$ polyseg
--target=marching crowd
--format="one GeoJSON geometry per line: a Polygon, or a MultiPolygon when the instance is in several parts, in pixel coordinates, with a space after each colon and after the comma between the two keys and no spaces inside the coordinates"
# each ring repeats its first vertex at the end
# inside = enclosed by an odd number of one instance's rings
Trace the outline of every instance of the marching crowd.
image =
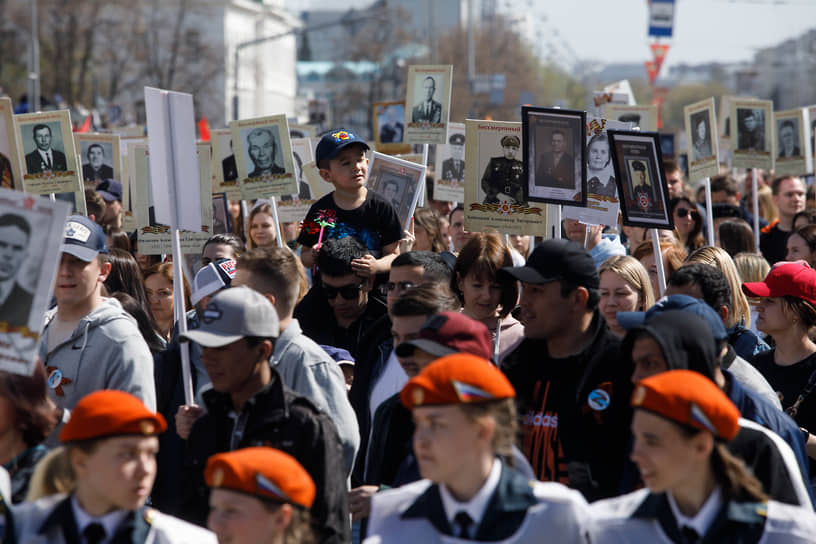
{"type": "MultiPolygon", "coordinates": [[[[564,222],[564,239],[544,240],[464,230],[464,208],[427,197],[427,207],[417,210],[410,232],[404,232],[391,204],[367,188],[367,142],[347,131],[323,136],[315,153],[320,174],[335,190],[313,204],[302,224],[275,227],[269,206],[259,201],[245,223],[237,205],[231,233],[213,235],[201,248],[201,267],[192,278],[174,278],[172,265],[138,253],[138,239],[121,234],[121,184],[109,179],[87,194],[88,216],[71,216],[67,222],[54,289],[33,376],[0,373],[0,491],[2,499],[2,541],[90,544],[136,542],[232,543],[631,542],[816,542],[812,472],[816,466],[816,315],[816,218],[802,179],[760,172],[759,211],[745,206],[751,184],[726,172],[711,180],[716,247],[704,244],[704,208],[672,161],[664,163],[675,230],[661,231],[658,252],[645,229],[564,222]],[[186,403],[181,351],[189,347],[194,403],[186,403]],[[175,304],[186,308],[187,333],[173,321],[175,304]],[[755,252],[752,215],[760,214],[760,253],[755,252]],[[660,293],[655,256],[661,255],[667,288],[660,293]],[[174,281],[183,281],[184,300],[174,300],[174,281]]],[[[20,229],[0,216],[3,229],[20,229]]]]}

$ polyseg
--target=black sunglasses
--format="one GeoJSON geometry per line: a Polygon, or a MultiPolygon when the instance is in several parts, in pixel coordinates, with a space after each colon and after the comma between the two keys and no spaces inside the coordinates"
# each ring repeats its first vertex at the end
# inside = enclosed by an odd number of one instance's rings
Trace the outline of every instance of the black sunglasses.
{"type": "Polygon", "coordinates": [[[379,288],[382,294],[386,295],[396,290],[400,293],[410,289],[415,286],[414,282],[408,281],[402,281],[398,282],[388,282],[384,284],[379,288]]]}
{"type": "Polygon", "coordinates": [[[339,287],[333,287],[323,283],[321,286],[328,300],[334,300],[339,293],[343,299],[352,300],[358,297],[359,293],[363,286],[363,283],[355,284],[350,284],[339,287]]]}
{"type": "Polygon", "coordinates": [[[675,209],[675,215],[681,218],[685,218],[685,217],[689,216],[693,219],[696,219],[700,213],[698,211],[683,207],[679,207],[675,209]]]}

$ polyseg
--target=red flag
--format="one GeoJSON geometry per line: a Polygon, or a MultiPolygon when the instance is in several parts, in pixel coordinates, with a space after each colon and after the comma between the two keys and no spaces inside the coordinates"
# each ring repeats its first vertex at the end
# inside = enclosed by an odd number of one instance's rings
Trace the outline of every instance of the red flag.
{"type": "Polygon", "coordinates": [[[200,140],[206,142],[210,141],[211,137],[210,133],[210,129],[207,117],[203,116],[197,123],[198,130],[199,132],[200,140]]]}
{"type": "Polygon", "coordinates": [[[648,76],[651,85],[654,85],[659,71],[659,66],[653,61],[646,61],[645,66],[648,76]]]}
{"type": "Polygon", "coordinates": [[[76,129],[75,132],[80,133],[85,133],[89,132],[91,128],[92,117],[89,113],[89,115],[87,115],[81,126],[76,129]]]}
{"type": "Polygon", "coordinates": [[[668,44],[660,44],[654,43],[649,45],[653,53],[654,61],[658,68],[658,71],[662,66],[663,62],[667,54],[670,47],[668,44]]]}

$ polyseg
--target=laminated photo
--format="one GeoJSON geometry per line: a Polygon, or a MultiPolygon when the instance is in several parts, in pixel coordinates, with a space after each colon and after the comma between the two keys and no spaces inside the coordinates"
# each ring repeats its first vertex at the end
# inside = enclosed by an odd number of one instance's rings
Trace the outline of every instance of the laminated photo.
{"type": "Polygon", "coordinates": [[[84,187],[93,188],[101,181],[107,179],[114,179],[118,181],[122,180],[120,148],[120,136],[112,134],[79,133],[74,134],[75,146],[82,168],[82,179],[84,187]]]}
{"type": "Polygon", "coordinates": [[[402,225],[408,230],[419,196],[420,188],[424,182],[426,166],[380,153],[374,152],[370,165],[367,185],[369,189],[378,194],[391,204],[396,211],[402,225]]]}
{"type": "Polygon", "coordinates": [[[231,121],[232,140],[242,200],[251,200],[294,193],[298,192],[287,121],[285,115],[231,121]]]}
{"type": "Polygon", "coordinates": [[[81,186],[77,163],[69,111],[61,110],[42,113],[23,114],[14,116],[17,137],[22,151],[24,172],[23,177],[24,191],[36,194],[75,193],[81,186]]]}
{"type": "Polygon", "coordinates": [[[450,123],[448,131],[448,140],[447,144],[436,145],[435,172],[433,190],[433,199],[442,201],[459,202],[464,202],[465,164],[465,155],[466,129],[465,124],[455,123],[450,123]]]}
{"type": "Polygon", "coordinates": [[[405,105],[405,131],[403,142],[411,144],[445,144],[447,140],[451,96],[453,65],[413,65],[409,67],[407,82],[407,93],[405,105]]]}
{"type": "Polygon", "coordinates": [[[732,154],[732,167],[739,168],[758,168],[770,170],[774,168],[773,139],[773,101],[763,100],[735,99],[731,104],[731,112],[732,134],[731,148],[732,154]]]}
{"type": "Polygon", "coordinates": [[[411,149],[410,144],[404,143],[405,125],[405,101],[390,101],[386,102],[374,102],[372,112],[373,132],[376,151],[391,155],[409,153],[411,149]]]}
{"type": "Polygon", "coordinates": [[[719,141],[716,125],[715,103],[713,98],[709,98],[684,107],[684,114],[687,144],[689,156],[689,181],[693,183],[704,178],[715,176],[719,173],[719,151],[718,147],[719,141]]]}
{"type": "Polygon", "coordinates": [[[776,158],[774,174],[778,176],[785,175],[800,176],[812,172],[812,158],[808,135],[808,113],[806,108],[798,108],[774,113],[774,146],[776,158]]]}

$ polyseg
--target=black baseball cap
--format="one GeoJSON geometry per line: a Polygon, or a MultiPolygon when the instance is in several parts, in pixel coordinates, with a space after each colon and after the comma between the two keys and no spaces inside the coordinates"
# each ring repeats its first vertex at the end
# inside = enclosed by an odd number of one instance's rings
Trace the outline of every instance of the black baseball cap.
{"type": "Polygon", "coordinates": [[[325,134],[321,139],[316,148],[316,163],[320,168],[322,161],[334,159],[342,149],[352,144],[361,144],[366,150],[371,149],[365,140],[352,131],[338,129],[325,134]]]}
{"type": "Polygon", "coordinates": [[[587,288],[599,288],[599,276],[593,259],[588,251],[582,246],[572,241],[565,239],[558,240],[547,240],[538,245],[527,259],[525,267],[506,267],[501,269],[500,273],[508,274],[516,279],[526,283],[541,284],[559,280],[566,280],[587,288]]]}

